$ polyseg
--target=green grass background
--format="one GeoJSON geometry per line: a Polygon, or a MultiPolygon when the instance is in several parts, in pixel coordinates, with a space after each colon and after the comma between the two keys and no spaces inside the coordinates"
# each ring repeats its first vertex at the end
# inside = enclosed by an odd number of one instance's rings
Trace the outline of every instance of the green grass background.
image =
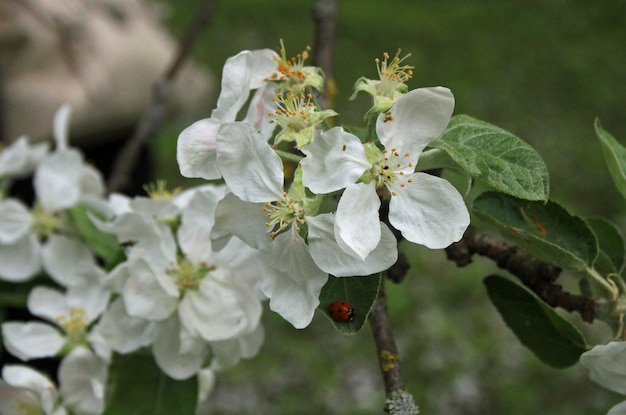
{"type": "MultiPolygon", "coordinates": [[[[409,87],[445,85],[455,93],[457,114],[464,113],[500,126],[530,143],[546,159],[551,177],[551,196],[579,215],[603,215],[623,224],[626,204],[612,185],[592,128],[596,116],[619,141],[626,144],[626,1],[449,1],[398,1],[340,0],[334,76],[339,89],[334,108],[340,113],[339,124],[358,124],[371,102],[364,95],[349,103],[347,99],[358,76],[376,77],[374,58],[401,48],[415,68],[409,87]]],[[[583,369],[556,370],[545,366],[519,344],[489,303],[480,279],[497,269],[482,258],[465,270],[446,261],[443,253],[404,244],[413,266],[405,283],[389,286],[389,309],[398,337],[403,373],[424,414],[535,414],[574,415],[603,414],[622,397],[605,392],[587,380],[583,369]]],[[[369,328],[354,336],[339,335],[319,312],[309,328],[298,331],[269,311],[263,316],[268,340],[258,356],[221,375],[209,406],[211,414],[382,414],[384,395],[369,328]]],[[[218,2],[213,20],[193,52],[195,59],[218,78],[225,59],[243,49],[276,48],[283,38],[290,55],[312,43],[313,24],[309,13],[314,1],[276,0],[234,0],[218,2]]],[[[180,179],[175,161],[175,143],[178,133],[192,121],[211,115],[205,109],[171,121],[152,147],[159,163],[159,175],[181,185],[198,183],[180,179]]],[[[169,1],[169,23],[176,34],[181,36],[199,6],[201,0],[169,1]]],[[[606,341],[611,334],[600,323],[591,327],[580,324],[595,341],[606,341]]]]}

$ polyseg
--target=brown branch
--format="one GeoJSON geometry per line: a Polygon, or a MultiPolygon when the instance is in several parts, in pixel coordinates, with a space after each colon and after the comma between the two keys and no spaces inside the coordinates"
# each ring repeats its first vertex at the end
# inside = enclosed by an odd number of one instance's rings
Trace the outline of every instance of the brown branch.
{"type": "Polygon", "coordinates": [[[140,152],[150,139],[156,136],[161,127],[165,114],[167,101],[174,81],[183,64],[189,56],[197,40],[212,18],[215,0],[205,0],[196,14],[195,18],[180,42],[177,54],[166,70],[162,78],[155,86],[153,98],[149,106],[138,123],[133,135],[119,152],[113,165],[112,172],[107,184],[108,193],[123,191],[131,181],[130,177],[138,161],[140,152]]]}
{"type": "Polygon", "coordinates": [[[313,64],[321,68],[325,75],[325,94],[318,99],[320,99],[319,106],[326,109],[332,103],[335,92],[335,88],[333,75],[335,42],[335,36],[337,24],[338,10],[338,6],[339,0],[317,0],[312,9],[312,16],[315,26],[314,30],[313,55],[313,64]]]}
{"type": "Polygon", "coordinates": [[[574,311],[579,313],[585,322],[592,323],[595,318],[596,305],[594,299],[584,296],[575,295],[564,291],[561,285],[554,283],[562,270],[557,267],[538,260],[514,246],[509,246],[505,243],[497,239],[469,230],[459,242],[453,244],[446,249],[447,257],[459,266],[465,266],[472,262],[472,256],[476,254],[490,258],[501,268],[507,270],[512,274],[519,278],[522,283],[552,307],[560,307],[570,312],[574,311]]]}
{"type": "Polygon", "coordinates": [[[401,375],[399,357],[394,334],[387,311],[386,296],[383,280],[376,300],[369,316],[369,320],[377,351],[379,364],[384,382],[387,399],[387,404],[384,410],[392,414],[397,413],[393,408],[397,406],[400,401],[402,405],[410,407],[405,413],[417,413],[417,409],[411,396],[405,392],[405,386],[401,375]]]}

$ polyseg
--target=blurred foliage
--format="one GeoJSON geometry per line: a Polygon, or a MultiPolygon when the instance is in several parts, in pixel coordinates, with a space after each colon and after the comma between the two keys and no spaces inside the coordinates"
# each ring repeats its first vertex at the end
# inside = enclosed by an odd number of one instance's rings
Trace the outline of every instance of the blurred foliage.
{"type": "MultiPolygon", "coordinates": [[[[339,124],[358,123],[371,104],[366,95],[347,102],[358,76],[376,77],[374,58],[401,48],[415,68],[409,87],[443,85],[452,89],[457,100],[455,114],[467,114],[504,128],[531,144],[545,158],[551,177],[551,196],[573,213],[583,215],[604,215],[625,224],[626,205],[612,184],[593,130],[595,116],[620,141],[626,144],[626,54],[626,2],[619,0],[592,2],[581,0],[475,2],[397,0],[392,2],[365,0],[340,0],[334,79],[339,90],[333,106],[340,114],[339,124]]],[[[546,367],[520,345],[490,304],[480,279],[496,269],[485,261],[460,270],[445,260],[443,253],[408,246],[412,265],[411,274],[401,286],[388,286],[390,314],[396,326],[407,385],[425,414],[603,414],[621,398],[596,388],[578,367],[560,371],[546,367]]],[[[337,333],[321,312],[309,328],[298,332],[270,311],[263,317],[267,328],[267,341],[259,356],[219,376],[217,389],[210,403],[213,414],[364,414],[379,413],[385,400],[369,329],[349,337],[337,333]]],[[[312,43],[311,1],[230,0],[218,2],[214,18],[193,53],[218,79],[225,59],[244,49],[277,48],[282,37],[290,55],[312,43]]],[[[155,145],[159,176],[183,185],[198,182],[181,180],[174,162],[176,136],[188,123],[211,114],[186,114],[168,125],[155,145]]],[[[176,35],[182,35],[202,0],[159,0],[168,3],[168,20],[176,35]]],[[[583,326],[597,335],[597,341],[608,341],[608,328],[583,326]]]]}

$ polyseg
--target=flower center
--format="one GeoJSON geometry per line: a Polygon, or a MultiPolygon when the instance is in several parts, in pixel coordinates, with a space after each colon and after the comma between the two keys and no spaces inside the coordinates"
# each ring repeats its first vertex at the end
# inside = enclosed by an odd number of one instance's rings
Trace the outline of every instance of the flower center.
{"type": "Polygon", "coordinates": [[[392,185],[397,182],[400,188],[404,188],[407,183],[412,183],[412,178],[408,177],[414,170],[414,166],[409,153],[402,153],[395,148],[383,149],[383,159],[372,166],[371,174],[376,183],[376,188],[387,188],[393,197],[397,195],[396,191],[391,189],[392,185]]]}
{"type": "MultiPolygon", "coordinates": [[[[270,236],[274,238],[291,227],[294,233],[299,233],[301,229],[300,226],[305,224],[304,214],[306,209],[292,197],[288,197],[287,192],[283,193],[284,198],[275,202],[266,202],[262,209],[266,212],[267,221],[265,224],[270,230],[270,236]]],[[[294,241],[298,239],[294,236],[294,241]]]]}
{"type": "Polygon", "coordinates": [[[412,76],[414,67],[407,65],[401,65],[404,60],[411,56],[410,53],[400,59],[400,50],[399,48],[396,54],[390,61],[390,55],[386,52],[384,53],[382,62],[379,58],[375,59],[380,79],[380,83],[378,87],[380,94],[386,96],[393,97],[398,85],[407,82],[412,76]]]}
{"type": "Polygon", "coordinates": [[[286,94],[281,93],[277,94],[273,99],[277,106],[277,108],[274,112],[270,112],[268,116],[280,118],[281,122],[277,120],[278,123],[284,126],[290,126],[297,130],[306,128],[310,126],[308,120],[311,115],[316,112],[317,108],[312,101],[313,97],[311,93],[305,94],[305,89],[301,88],[301,93],[296,95],[291,88],[286,94]]]}
{"type": "Polygon", "coordinates": [[[280,57],[277,61],[277,72],[271,76],[271,80],[287,81],[291,83],[296,84],[303,82],[306,77],[303,70],[305,60],[309,57],[310,46],[307,46],[305,50],[293,57],[287,58],[283,41],[281,39],[281,46],[280,57]]]}
{"type": "Polygon", "coordinates": [[[179,260],[177,265],[175,265],[171,268],[166,269],[166,274],[173,278],[181,296],[182,297],[187,290],[198,290],[201,280],[215,267],[208,267],[205,262],[194,263],[185,258],[186,259],[179,260]]]}
{"type": "Polygon", "coordinates": [[[66,333],[67,340],[70,345],[78,345],[84,343],[86,336],[86,331],[88,324],[88,320],[86,311],[79,307],[71,307],[68,314],[57,316],[56,320],[66,333]]]}
{"type": "Polygon", "coordinates": [[[144,186],[144,189],[148,195],[152,200],[172,200],[174,196],[181,192],[183,190],[180,188],[176,188],[170,191],[167,187],[167,184],[165,180],[160,179],[144,186]]]}
{"type": "Polygon", "coordinates": [[[44,211],[39,204],[34,206],[32,213],[32,221],[31,228],[32,232],[36,234],[40,239],[45,238],[51,234],[56,230],[59,230],[61,226],[61,219],[53,213],[44,211]]]}
{"type": "MultiPolygon", "coordinates": [[[[44,412],[40,405],[34,402],[29,402],[19,396],[18,395],[17,408],[17,415],[44,415],[44,412]]],[[[28,397],[32,400],[37,399],[32,396],[32,392],[29,391],[29,395],[28,397]]]]}

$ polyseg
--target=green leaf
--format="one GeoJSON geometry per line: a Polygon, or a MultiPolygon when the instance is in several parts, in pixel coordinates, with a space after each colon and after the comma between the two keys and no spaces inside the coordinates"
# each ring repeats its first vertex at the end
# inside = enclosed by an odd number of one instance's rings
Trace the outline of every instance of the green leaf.
{"type": "Polygon", "coordinates": [[[556,368],[563,368],[571,366],[577,363],[581,354],[587,350],[586,341],[577,328],[558,314],[533,293],[524,287],[508,279],[493,274],[484,280],[491,301],[495,305],[505,322],[523,344],[545,363],[556,368]]]}
{"type": "Polygon", "coordinates": [[[617,272],[620,273],[624,267],[626,254],[626,243],[623,236],[615,224],[604,218],[600,217],[594,217],[592,218],[587,218],[586,221],[598,239],[600,249],[609,259],[617,272]]]}
{"type": "Polygon", "coordinates": [[[169,415],[173,414],[182,415],[195,415],[198,396],[198,384],[195,376],[187,380],[177,381],[166,376],[156,365],[153,356],[134,354],[132,355],[116,355],[109,372],[109,388],[106,401],[106,407],[102,415],[169,415]]]}
{"type": "Polygon", "coordinates": [[[568,213],[563,207],[552,201],[546,203],[533,201],[526,201],[496,192],[487,192],[482,194],[474,201],[472,209],[475,214],[484,220],[496,226],[505,237],[525,251],[539,259],[566,269],[582,271],[592,268],[599,251],[596,237],[584,220],[568,213]]]}
{"type": "Polygon", "coordinates": [[[362,328],[365,323],[377,296],[381,281],[381,273],[368,276],[350,277],[337,277],[331,276],[322,289],[320,296],[320,308],[330,319],[337,330],[345,334],[355,334],[362,328]],[[338,322],[333,319],[328,310],[328,306],[336,301],[345,301],[353,307],[355,314],[354,320],[349,322],[338,322]]]}
{"type": "Polygon", "coordinates": [[[606,163],[615,185],[624,198],[626,198],[626,148],[619,143],[612,135],[602,128],[600,121],[597,117],[594,125],[596,134],[600,142],[606,163]]]}
{"type": "Polygon", "coordinates": [[[549,180],[547,168],[542,158],[531,146],[512,134],[498,127],[465,115],[458,115],[453,117],[447,128],[441,137],[431,142],[430,146],[444,150],[465,171],[475,179],[484,181],[490,186],[499,191],[525,200],[548,200],[549,180]]]}
{"type": "Polygon", "coordinates": [[[64,211],[67,216],[84,242],[90,249],[94,253],[105,261],[105,268],[110,269],[119,262],[124,259],[124,252],[114,235],[102,232],[97,229],[89,217],[89,214],[99,216],[94,211],[84,206],[78,205],[64,211]]]}

